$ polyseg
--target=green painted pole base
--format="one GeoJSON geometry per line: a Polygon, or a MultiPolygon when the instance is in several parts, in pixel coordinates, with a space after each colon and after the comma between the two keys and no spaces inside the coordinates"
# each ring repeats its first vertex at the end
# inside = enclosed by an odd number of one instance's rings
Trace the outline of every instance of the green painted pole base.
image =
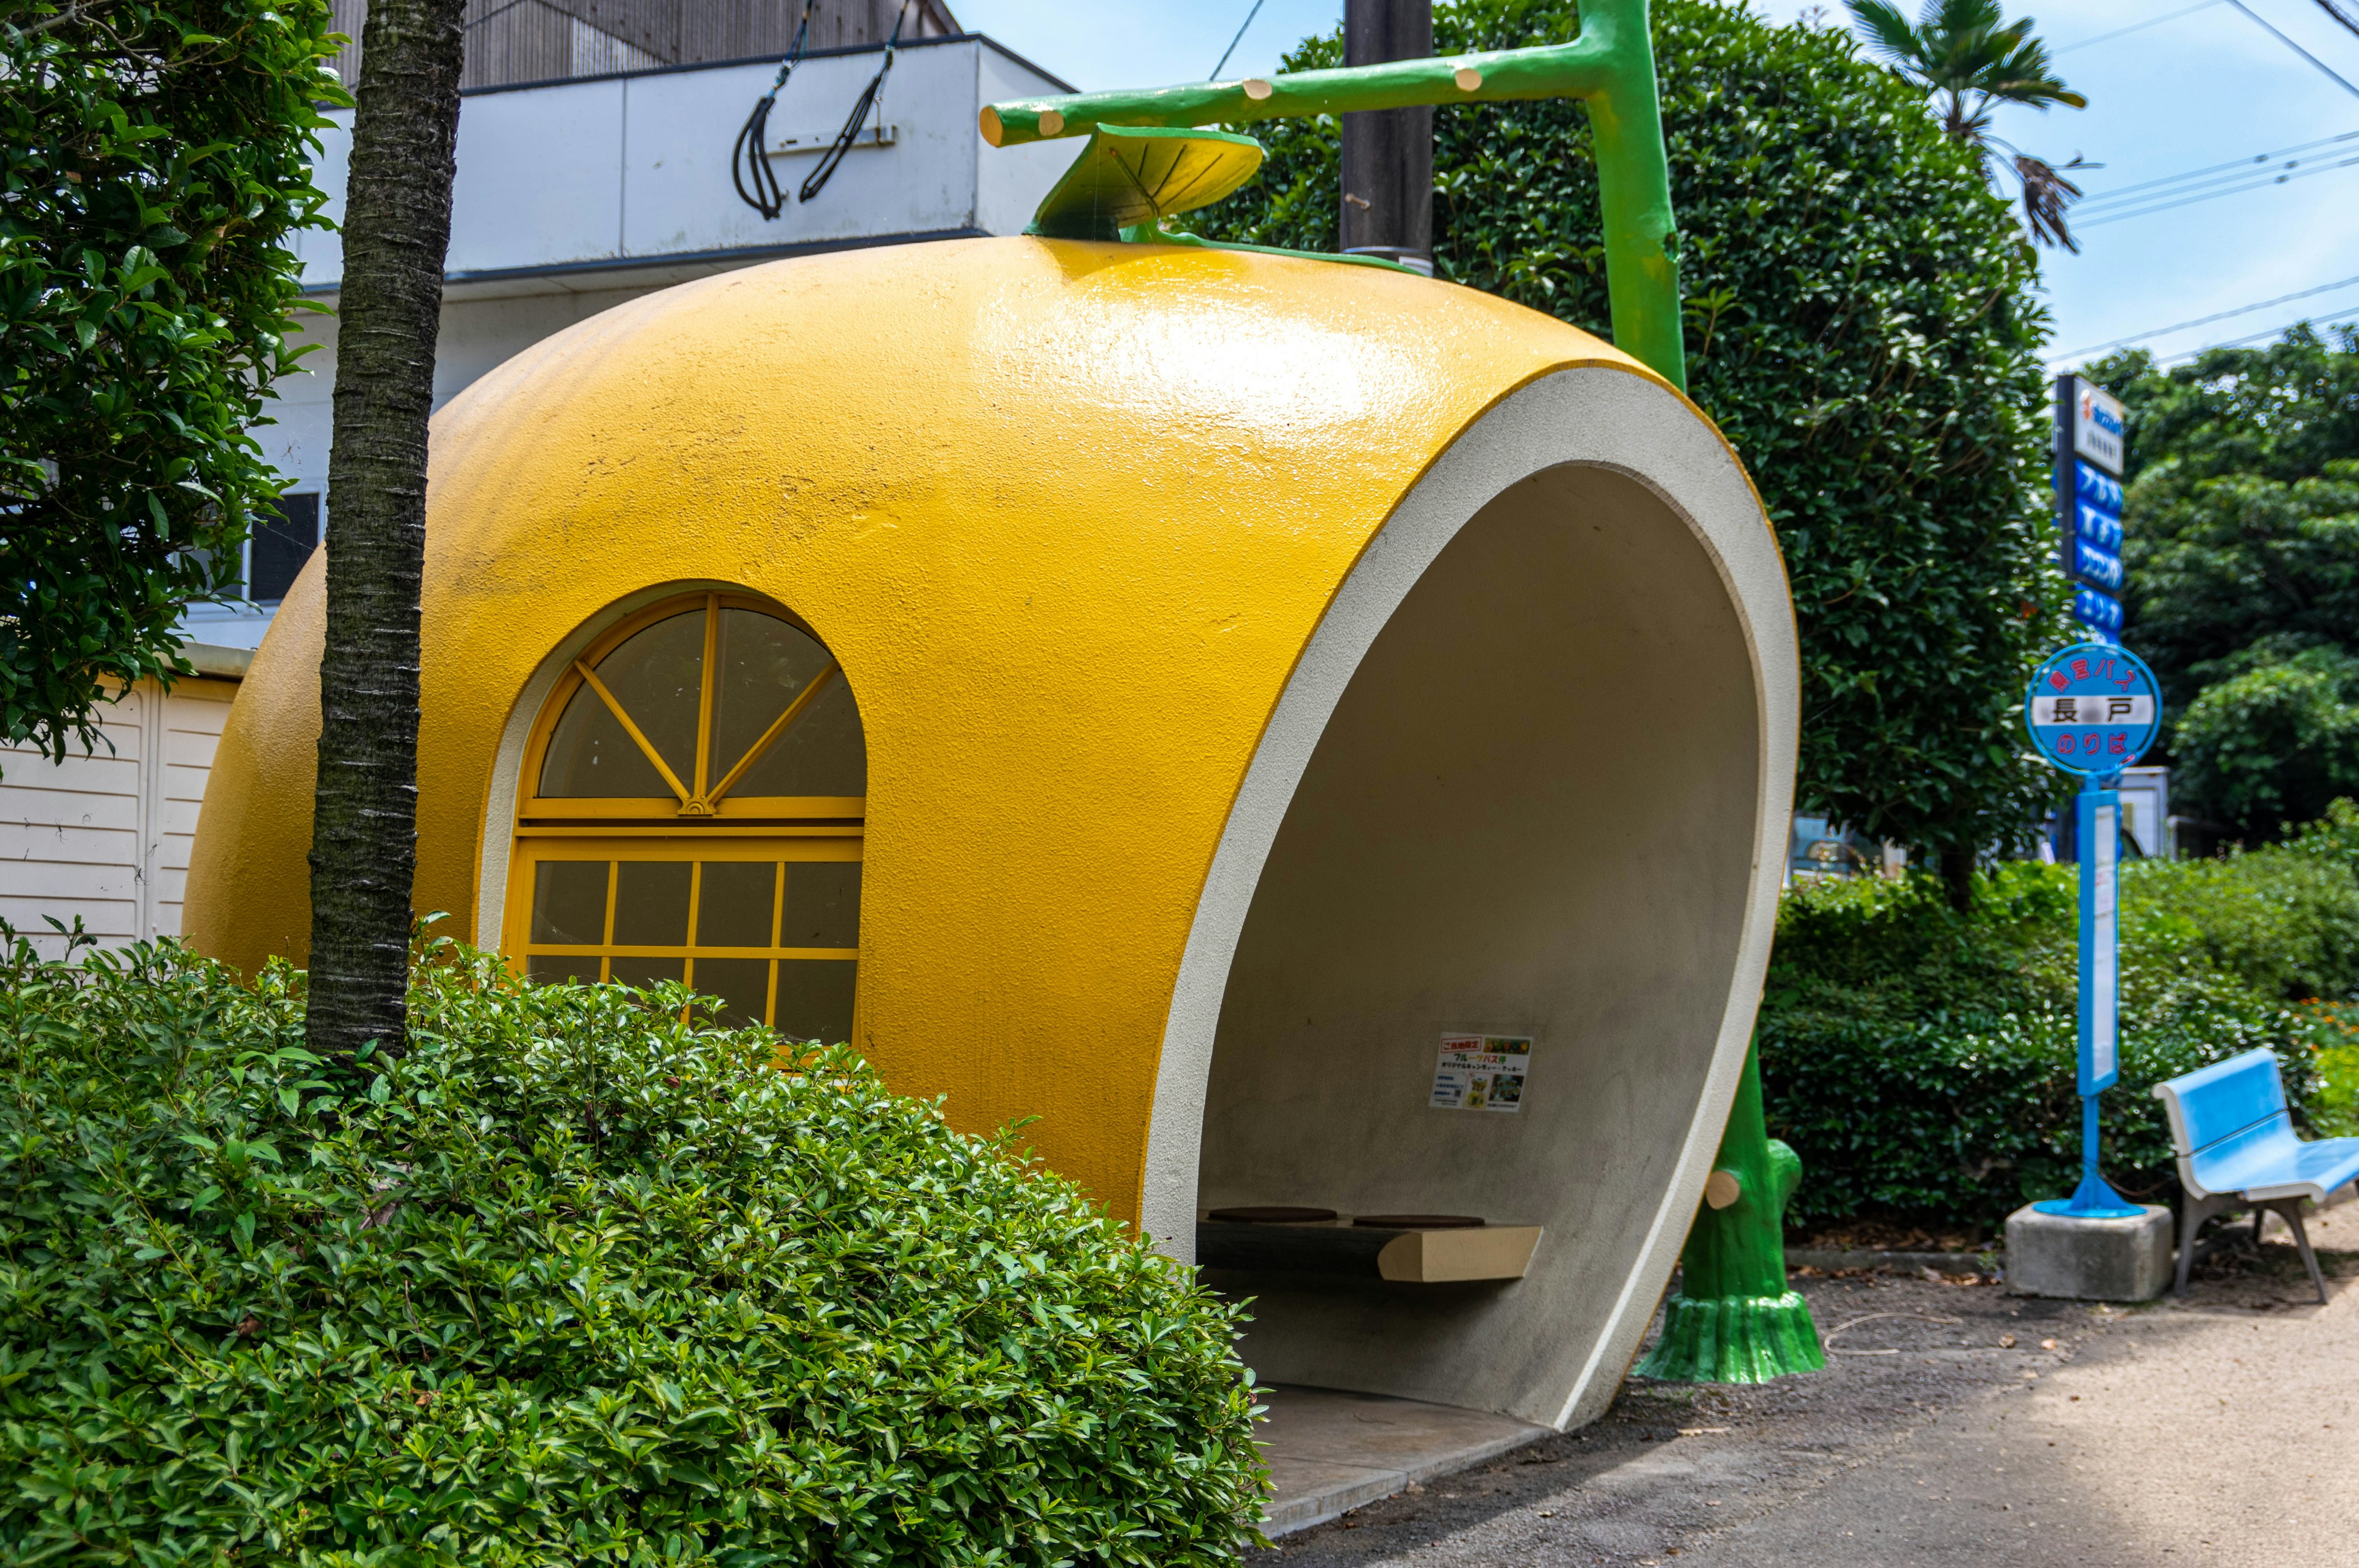
{"type": "Polygon", "coordinates": [[[1826,1363],[1810,1308],[1799,1292],[1789,1291],[1779,1296],[1690,1299],[1675,1293],[1667,1303],[1662,1336],[1635,1369],[1637,1376],[1662,1380],[1693,1382],[1760,1383],[1794,1373],[1821,1369],[1826,1363]]]}
{"type": "Polygon", "coordinates": [[[1800,1177],[1800,1162],[1789,1147],[1767,1136],[1756,1051],[1749,1051],[1707,1194],[1683,1249],[1681,1289],[1666,1302],[1664,1330],[1657,1344],[1634,1371],[1639,1376],[1671,1381],[1754,1383],[1823,1368],[1826,1362],[1808,1303],[1786,1284],[1782,1214],[1800,1177]]]}

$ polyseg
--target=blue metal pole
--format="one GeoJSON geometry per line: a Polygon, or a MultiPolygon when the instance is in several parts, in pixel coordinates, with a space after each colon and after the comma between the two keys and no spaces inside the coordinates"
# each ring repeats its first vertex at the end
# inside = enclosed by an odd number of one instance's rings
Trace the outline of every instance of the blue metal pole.
{"type": "Polygon", "coordinates": [[[2099,1096],[2117,1077],[2117,883],[2118,773],[2086,776],[2075,805],[2080,895],[2078,1076],[2082,1104],[2082,1178],[2071,1199],[2047,1201],[2035,1206],[2045,1212],[2085,1218],[2131,1218],[2143,1212],[2125,1200],[2102,1177],[2099,1160],[2099,1096]]]}
{"type": "Polygon", "coordinates": [[[2111,1190],[2099,1173],[2099,1094],[2087,1094],[2082,1097],[2082,1178],[2080,1191],[2083,1195],[2096,1189],[2109,1194],[2111,1190]]]}

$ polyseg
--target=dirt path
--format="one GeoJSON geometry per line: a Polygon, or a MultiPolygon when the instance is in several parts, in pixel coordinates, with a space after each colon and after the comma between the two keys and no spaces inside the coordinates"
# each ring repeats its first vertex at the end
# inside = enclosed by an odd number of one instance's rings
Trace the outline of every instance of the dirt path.
{"type": "Polygon", "coordinates": [[[1877,1279],[1801,1281],[1833,1354],[1828,1372],[1751,1389],[1631,1384],[1603,1422],[1285,1541],[1256,1563],[1466,1565],[1680,1563],[1682,1568],[1868,1568],[1898,1563],[2144,1568],[2156,1563],[2359,1568],[2359,1204],[2311,1217],[2312,1240],[2335,1251],[2330,1305],[2318,1307],[2277,1221],[2262,1257],[2224,1260],[2181,1302],[2128,1310],[2008,1297],[1997,1289],[1877,1279]]]}

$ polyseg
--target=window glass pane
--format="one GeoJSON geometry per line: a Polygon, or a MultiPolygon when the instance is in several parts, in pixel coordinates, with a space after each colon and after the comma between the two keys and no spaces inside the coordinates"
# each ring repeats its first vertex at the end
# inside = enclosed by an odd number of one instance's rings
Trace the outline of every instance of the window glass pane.
{"type": "Polygon", "coordinates": [[[860,862],[788,862],[784,867],[786,884],[779,945],[784,947],[857,947],[860,862]]]}
{"type": "MultiPolygon", "coordinates": [[[[709,777],[716,783],[737,763],[798,694],[832,662],[821,644],[796,626],[770,615],[734,608],[723,610],[718,635],[713,726],[709,777]]],[[[731,793],[743,793],[742,782],[731,793]]]]}
{"type": "MultiPolygon", "coordinates": [[[[671,616],[633,635],[594,666],[599,677],[685,786],[691,785],[701,688],[704,611],[700,607],[671,616]]],[[[671,792],[597,696],[584,686],[574,694],[553,732],[538,792],[544,796],[669,796],[671,792]]]]}
{"type": "Polygon", "coordinates": [[[856,967],[854,960],[779,960],[774,1026],[779,1033],[792,1040],[839,1044],[850,1042],[856,967]]]}
{"type": "Polygon", "coordinates": [[[527,957],[527,971],[529,979],[538,983],[552,984],[571,981],[586,984],[599,983],[601,960],[598,957],[536,955],[527,957]]]}
{"type": "MultiPolygon", "coordinates": [[[[616,946],[675,946],[686,945],[692,867],[686,861],[635,862],[621,861],[616,871],[613,942],[616,946]]],[[[676,967],[669,978],[681,978],[676,967]]]]}
{"type": "Polygon", "coordinates": [[[660,981],[680,981],[684,979],[685,960],[681,958],[665,958],[617,957],[610,959],[610,978],[614,981],[639,989],[649,989],[660,981]]]}
{"type": "Polygon", "coordinates": [[[777,867],[767,862],[704,862],[701,875],[696,943],[699,947],[770,947],[777,867]]]}
{"type": "Polygon", "coordinates": [[[252,600],[268,603],[283,600],[320,540],[320,496],[314,492],[285,495],[254,508],[250,548],[252,600]]]}
{"type": "Polygon", "coordinates": [[[763,1022],[766,1014],[769,961],[761,959],[699,957],[693,960],[693,973],[690,983],[698,993],[722,998],[729,1005],[721,1021],[735,1028],[763,1022]]]}
{"type": "Polygon", "coordinates": [[[731,796],[862,796],[865,795],[864,736],[855,701],[841,672],[731,791],[731,796]]]}
{"type": "Polygon", "coordinates": [[[584,684],[578,687],[552,731],[544,762],[538,793],[544,797],[675,798],[669,786],[597,695],[584,684]]]}
{"type": "Polygon", "coordinates": [[[608,881],[607,861],[543,861],[535,866],[535,885],[529,940],[536,945],[596,946],[604,940],[604,915],[608,881]]]}
{"type": "Polygon", "coordinates": [[[683,784],[692,784],[700,705],[704,615],[701,607],[663,620],[634,635],[600,663],[596,669],[602,680],[683,784]]]}

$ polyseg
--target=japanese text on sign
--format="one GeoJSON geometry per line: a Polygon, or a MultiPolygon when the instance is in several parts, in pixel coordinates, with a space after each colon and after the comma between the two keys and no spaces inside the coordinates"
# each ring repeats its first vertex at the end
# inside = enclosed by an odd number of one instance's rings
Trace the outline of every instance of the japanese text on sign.
{"type": "Polygon", "coordinates": [[[2134,765],[2154,739],[2161,716],[2158,691],[2150,671],[2134,655],[2112,644],[2080,643],[2053,654],[2037,670],[2026,697],[2025,719],[2034,743],[2050,764],[2077,774],[2104,775],[2134,765]]]}
{"type": "Polygon", "coordinates": [[[1533,1044],[1531,1038],[1468,1033],[1448,1033],[1443,1036],[1429,1103],[1431,1108],[1518,1112],[1521,1107],[1533,1044]]]}

